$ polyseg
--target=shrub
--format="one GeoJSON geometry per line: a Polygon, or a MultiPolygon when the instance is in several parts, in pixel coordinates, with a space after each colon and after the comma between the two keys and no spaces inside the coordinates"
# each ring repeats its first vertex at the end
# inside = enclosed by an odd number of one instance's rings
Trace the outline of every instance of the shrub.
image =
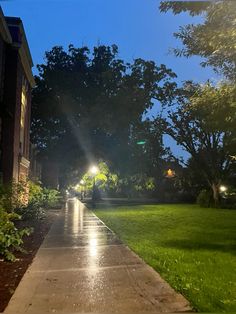
{"type": "Polygon", "coordinates": [[[21,207],[17,209],[17,213],[21,215],[23,220],[36,219],[41,219],[45,217],[45,209],[53,207],[58,203],[59,197],[59,192],[56,190],[44,188],[41,187],[39,183],[35,183],[31,181],[30,180],[28,184],[29,188],[29,198],[28,205],[26,206],[21,207]]]}
{"type": "Polygon", "coordinates": [[[14,261],[15,259],[14,251],[19,250],[17,251],[22,250],[21,248],[22,242],[23,244],[23,239],[22,239],[24,235],[29,235],[32,231],[33,230],[29,228],[25,228],[20,230],[15,227],[14,221],[21,218],[18,214],[14,213],[9,213],[0,206],[0,255],[2,255],[5,259],[10,261],[14,261]]]}
{"type": "Polygon", "coordinates": [[[25,181],[21,181],[17,182],[13,181],[7,184],[2,185],[1,183],[0,188],[0,203],[7,212],[14,212],[15,209],[23,206],[27,205],[28,201],[28,183],[25,181]]]}
{"type": "Polygon", "coordinates": [[[19,206],[15,211],[21,216],[23,220],[37,219],[41,219],[44,218],[45,214],[44,210],[42,208],[43,201],[44,199],[43,190],[41,186],[37,183],[30,181],[29,180],[27,184],[28,188],[27,194],[28,202],[23,206],[19,206]]]}
{"type": "Polygon", "coordinates": [[[35,203],[29,203],[27,207],[21,207],[15,210],[17,214],[19,214],[22,218],[22,220],[35,220],[33,219],[39,220],[44,218],[45,216],[45,210],[39,205],[41,204],[35,203]]]}
{"type": "Polygon", "coordinates": [[[45,214],[44,208],[45,209],[52,207],[58,204],[59,197],[59,193],[57,190],[42,188],[40,184],[30,181],[23,181],[17,182],[13,181],[6,185],[0,185],[0,205],[9,213],[15,212],[21,216],[23,220],[36,219],[40,219],[44,218],[45,214]]]}
{"type": "Polygon", "coordinates": [[[236,192],[235,188],[230,187],[227,192],[222,195],[221,196],[221,204],[223,208],[234,209],[236,209],[236,192]]]}
{"type": "Polygon", "coordinates": [[[29,181],[28,186],[29,184],[29,196],[28,198],[29,204],[35,203],[40,204],[42,204],[44,199],[43,189],[39,183],[34,183],[36,182],[29,181]]]}
{"type": "Polygon", "coordinates": [[[59,196],[59,191],[52,189],[43,188],[43,206],[46,208],[55,207],[58,203],[60,197],[59,196]]]}
{"type": "Polygon", "coordinates": [[[197,203],[200,207],[204,207],[207,208],[212,206],[213,204],[213,199],[212,192],[208,190],[201,190],[197,198],[197,203]]]}

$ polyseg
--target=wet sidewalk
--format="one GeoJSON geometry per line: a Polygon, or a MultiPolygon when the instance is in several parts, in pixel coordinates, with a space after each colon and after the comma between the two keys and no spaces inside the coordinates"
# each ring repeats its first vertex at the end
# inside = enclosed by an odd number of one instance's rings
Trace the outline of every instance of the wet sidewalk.
{"type": "Polygon", "coordinates": [[[176,293],[153,269],[148,266],[136,255],[124,245],[120,241],[112,231],[80,202],[75,199],[69,199],[66,206],[57,218],[39,250],[32,264],[21,281],[4,313],[10,314],[23,313],[35,314],[54,313],[132,313],[185,312],[191,310],[188,303],[181,295],[176,293]]]}

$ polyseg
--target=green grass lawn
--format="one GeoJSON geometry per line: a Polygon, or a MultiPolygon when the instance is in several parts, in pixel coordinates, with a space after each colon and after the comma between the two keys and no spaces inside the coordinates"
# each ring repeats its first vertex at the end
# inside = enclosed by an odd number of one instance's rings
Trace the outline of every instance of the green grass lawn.
{"type": "Polygon", "coordinates": [[[150,205],[106,207],[96,209],[95,213],[100,218],[132,249],[167,280],[173,288],[185,295],[197,311],[204,312],[236,312],[236,245],[235,241],[236,223],[236,211],[219,209],[206,209],[200,208],[196,205],[150,205]]]}

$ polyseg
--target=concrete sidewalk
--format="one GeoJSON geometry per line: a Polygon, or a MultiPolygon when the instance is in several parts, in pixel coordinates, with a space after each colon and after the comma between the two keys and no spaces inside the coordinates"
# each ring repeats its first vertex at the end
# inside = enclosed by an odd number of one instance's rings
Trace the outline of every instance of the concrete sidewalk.
{"type": "Polygon", "coordinates": [[[109,313],[113,312],[124,313],[135,313],[181,312],[192,311],[189,305],[182,295],[176,293],[153,269],[148,266],[119,240],[112,231],[80,202],[74,198],[67,202],[66,207],[57,218],[39,250],[32,264],[21,281],[4,313],[10,314],[23,313],[41,314],[48,313],[109,313]]]}

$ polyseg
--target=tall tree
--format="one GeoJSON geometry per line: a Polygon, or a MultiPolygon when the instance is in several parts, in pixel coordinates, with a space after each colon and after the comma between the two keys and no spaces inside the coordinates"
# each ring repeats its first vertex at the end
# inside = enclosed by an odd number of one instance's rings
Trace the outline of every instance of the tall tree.
{"type": "Polygon", "coordinates": [[[136,59],[131,63],[127,63],[118,58],[118,46],[99,46],[94,48],[91,53],[87,47],[76,48],[71,44],[67,52],[61,47],[55,47],[45,55],[45,64],[38,66],[39,74],[36,78],[37,85],[33,94],[32,123],[32,140],[38,147],[43,157],[58,159],[59,163],[64,164],[64,172],[66,172],[65,164],[74,169],[80,164],[101,158],[112,161],[117,167],[121,164],[120,160],[128,157],[130,143],[130,138],[132,127],[142,122],[143,113],[152,108],[154,99],[166,103],[172,99],[177,84],[172,80],[177,76],[164,65],[157,66],[153,61],[146,61],[142,59],[136,59]]]}
{"type": "Polygon", "coordinates": [[[192,16],[201,14],[203,17],[203,22],[196,25],[190,24],[183,26],[181,26],[179,32],[175,33],[175,37],[181,40],[184,46],[182,49],[174,49],[175,55],[189,57],[195,55],[201,56],[205,59],[201,64],[204,66],[212,66],[215,71],[222,74],[231,80],[236,81],[236,33],[235,29],[236,11],[236,1],[232,0],[216,0],[214,1],[162,1],[160,5],[160,10],[166,13],[170,9],[174,14],[178,14],[182,12],[189,12],[192,16]]]}
{"type": "MultiPolygon", "coordinates": [[[[169,110],[167,119],[161,121],[165,127],[166,133],[168,134],[191,155],[192,161],[197,168],[199,173],[212,190],[216,206],[219,204],[219,187],[222,182],[228,178],[235,165],[234,155],[236,150],[236,89],[235,85],[231,85],[223,84],[217,87],[207,84],[203,86],[193,87],[187,89],[187,97],[182,100],[175,109],[169,110]]],[[[160,119],[156,120],[160,123],[160,119]]]]}

